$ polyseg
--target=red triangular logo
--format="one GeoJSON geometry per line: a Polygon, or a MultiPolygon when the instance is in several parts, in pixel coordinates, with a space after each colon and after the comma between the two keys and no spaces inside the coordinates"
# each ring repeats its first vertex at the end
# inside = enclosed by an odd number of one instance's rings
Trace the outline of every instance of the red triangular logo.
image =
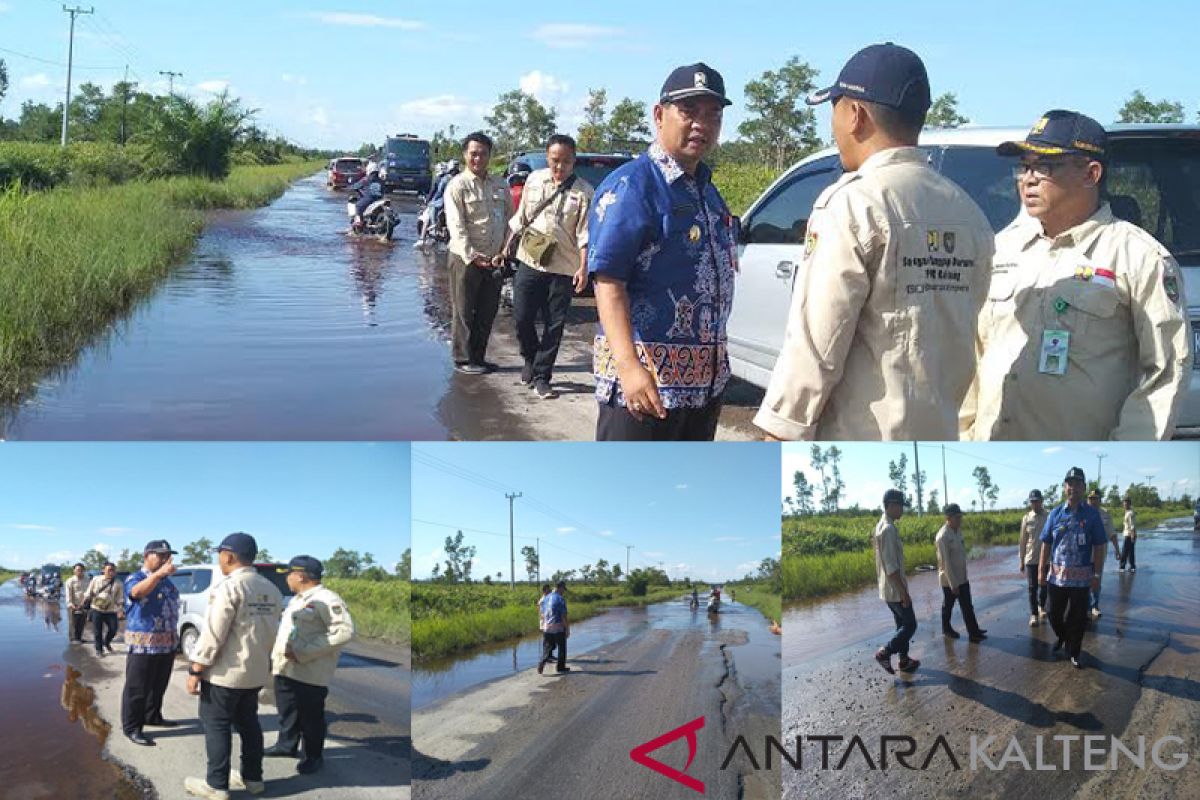
{"type": "Polygon", "coordinates": [[[629,752],[632,760],[701,794],[705,793],[705,786],[702,781],[685,774],[696,756],[698,745],[696,732],[703,727],[706,719],[702,716],[636,747],[629,752]],[[689,749],[689,756],[683,772],[671,767],[649,756],[650,753],[682,737],[686,737],[689,749]]]}

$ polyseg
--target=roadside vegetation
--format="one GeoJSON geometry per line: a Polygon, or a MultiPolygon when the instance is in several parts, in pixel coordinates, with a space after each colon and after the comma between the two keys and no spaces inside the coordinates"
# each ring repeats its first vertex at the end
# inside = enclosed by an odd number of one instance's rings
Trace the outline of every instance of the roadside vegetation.
{"type": "Polygon", "coordinates": [[[324,583],[344,599],[354,620],[357,636],[400,644],[408,643],[411,635],[411,623],[409,611],[410,583],[393,577],[381,580],[361,578],[327,578],[324,583]]]}
{"type": "Polygon", "coordinates": [[[750,606],[756,609],[769,621],[777,623],[781,620],[782,612],[782,597],[778,587],[769,583],[761,582],[739,582],[725,584],[723,588],[723,597],[732,597],[731,592],[736,594],[736,602],[750,606]]]}

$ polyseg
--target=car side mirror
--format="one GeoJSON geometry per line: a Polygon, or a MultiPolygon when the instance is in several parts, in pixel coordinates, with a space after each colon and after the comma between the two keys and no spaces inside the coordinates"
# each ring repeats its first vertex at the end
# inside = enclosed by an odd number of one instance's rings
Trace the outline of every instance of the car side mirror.
{"type": "Polygon", "coordinates": [[[735,229],[736,243],[742,245],[749,243],[749,228],[745,225],[745,221],[740,217],[734,215],[733,220],[735,229]]]}

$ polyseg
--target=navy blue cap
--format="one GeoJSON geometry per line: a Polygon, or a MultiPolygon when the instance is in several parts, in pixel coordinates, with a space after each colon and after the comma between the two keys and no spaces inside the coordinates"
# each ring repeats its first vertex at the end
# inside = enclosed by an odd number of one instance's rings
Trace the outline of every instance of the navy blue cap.
{"type": "Polygon", "coordinates": [[[253,561],[258,551],[257,543],[253,536],[242,532],[228,534],[218,547],[218,551],[229,551],[240,557],[240,561],[247,562],[253,561]]]}
{"type": "Polygon", "coordinates": [[[1030,502],[1035,501],[1041,501],[1044,499],[1041,490],[1035,489],[1030,492],[1028,499],[1030,502]]]}
{"type": "Polygon", "coordinates": [[[963,513],[959,505],[955,503],[951,503],[945,506],[944,511],[944,516],[961,515],[963,513]]]}
{"type": "Polygon", "coordinates": [[[673,102],[691,97],[710,96],[720,100],[723,106],[728,106],[733,103],[726,97],[724,80],[718,71],[701,62],[696,64],[681,66],[672,71],[662,86],[660,93],[660,103],[673,102]]]}
{"type": "Polygon", "coordinates": [[[885,506],[889,504],[899,504],[903,506],[908,506],[909,504],[903,493],[895,489],[891,489],[886,491],[883,497],[883,503],[885,506]]]}
{"type": "Polygon", "coordinates": [[[320,561],[310,556],[305,555],[301,555],[293,558],[289,561],[288,566],[290,571],[304,571],[310,576],[315,579],[321,579],[323,572],[323,566],[320,561]]]}
{"type": "Polygon", "coordinates": [[[1079,154],[1101,162],[1106,158],[1107,138],[1105,130],[1096,120],[1077,112],[1056,109],[1047,112],[1034,124],[1024,141],[1005,142],[997,147],[997,153],[1003,156],[1011,156],[1029,153],[1048,155],[1079,154]]]}
{"type": "Polygon", "coordinates": [[[923,113],[927,112],[931,104],[930,84],[925,66],[917,54],[907,48],[888,42],[868,46],[852,56],[842,69],[833,85],[810,95],[806,100],[807,105],[817,105],[842,96],[846,96],[895,108],[909,109],[923,113]]]}
{"type": "Polygon", "coordinates": [[[1064,479],[1064,483],[1074,480],[1086,483],[1086,480],[1084,472],[1080,467],[1071,467],[1064,479]]]}
{"type": "Polygon", "coordinates": [[[154,553],[167,554],[177,554],[178,551],[173,550],[166,540],[152,540],[145,545],[144,550],[144,554],[154,553]]]}

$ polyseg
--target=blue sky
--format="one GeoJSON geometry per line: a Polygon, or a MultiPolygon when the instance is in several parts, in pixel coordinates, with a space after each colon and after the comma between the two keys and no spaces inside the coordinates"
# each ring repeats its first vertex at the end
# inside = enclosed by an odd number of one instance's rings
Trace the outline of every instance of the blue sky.
{"type": "Polygon", "coordinates": [[[409,464],[407,444],[178,444],[4,443],[0,445],[0,486],[4,487],[0,516],[0,564],[12,568],[50,562],[72,562],[93,546],[115,556],[124,548],[139,552],[150,539],[165,538],[177,549],[204,536],[216,542],[235,529],[248,532],[278,560],[303,553],[324,559],[339,547],[372,553],[381,564],[393,567],[409,544],[409,464]]]}
{"type": "MultiPolygon", "coordinates": [[[[100,0],[96,15],[79,17],[76,41],[76,81],[91,80],[107,85],[120,78],[125,63],[144,88],[166,91],[160,69],[184,73],[175,86],[200,99],[226,86],[260,111],[259,124],[305,144],[348,148],[401,130],[427,134],[452,122],[463,128],[476,126],[501,92],[521,86],[558,109],[561,127],[574,132],[589,87],[607,87],[611,101],[624,95],[651,102],[672,67],[702,59],[723,72],[735,104],[726,117],[725,137],[735,135],[745,82],[797,55],[818,69],[823,83],[831,82],[849,54],[871,42],[892,40],[917,50],[927,62],[934,93],[956,92],[964,114],[978,124],[1026,126],[1048,108],[1069,106],[1110,122],[1133,89],[1184,103],[1189,121],[1195,121],[1200,100],[1189,64],[1199,14],[1192,4],[1154,0],[1136,6],[1105,7],[1069,0],[1052,5],[1024,0],[968,6],[946,0],[905,4],[863,0],[850,13],[837,5],[750,0],[733,5],[703,0],[684,5],[622,1],[589,4],[530,2],[519,6],[478,3],[372,3],[311,0],[207,0],[201,3],[100,0]]],[[[13,83],[0,113],[13,118],[25,98],[51,102],[62,96],[67,20],[58,0],[0,0],[0,47],[13,83]]],[[[828,138],[828,118],[821,113],[821,133],[828,138]]]]}
{"type": "Polygon", "coordinates": [[[527,444],[473,443],[433,444],[413,443],[413,575],[428,579],[434,563],[443,558],[443,540],[462,528],[466,544],[478,547],[474,576],[509,574],[509,504],[505,494],[521,492],[513,508],[517,578],[525,576],[520,549],[541,537],[542,575],[595,563],[600,558],[625,566],[627,545],[631,545],[630,567],[660,565],[673,577],[738,578],[754,570],[763,557],[779,555],[779,525],[776,489],[779,471],[778,449],[766,444],[684,444],[616,445],[539,443],[527,444]]]}
{"type": "MultiPolygon", "coordinates": [[[[952,442],[945,445],[946,482],[950,498],[969,510],[971,500],[979,498],[972,472],[976,466],[986,466],[994,483],[1000,487],[997,508],[1022,506],[1031,488],[1044,490],[1052,484],[1060,485],[1069,467],[1080,466],[1089,480],[1095,479],[1099,463],[1104,486],[1117,482],[1122,489],[1134,482],[1154,484],[1162,497],[1189,493],[1193,498],[1200,494],[1200,442],[1130,443],[978,443],[952,442]],[[1098,454],[1106,457],[1098,463],[1098,454]]],[[[906,453],[910,477],[913,470],[913,443],[837,443],[843,453],[841,470],[848,498],[843,507],[857,503],[866,508],[876,508],[889,485],[887,465],[906,453]]],[[[819,480],[810,463],[811,445],[784,444],[781,496],[791,496],[794,471],[802,469],[811,480],[819,480]]],[[[938,443],[919,444],[920,466],[927,475],[927,488],[938,490],[939,499],[944,505],[942,445],[938,443]]]]}

